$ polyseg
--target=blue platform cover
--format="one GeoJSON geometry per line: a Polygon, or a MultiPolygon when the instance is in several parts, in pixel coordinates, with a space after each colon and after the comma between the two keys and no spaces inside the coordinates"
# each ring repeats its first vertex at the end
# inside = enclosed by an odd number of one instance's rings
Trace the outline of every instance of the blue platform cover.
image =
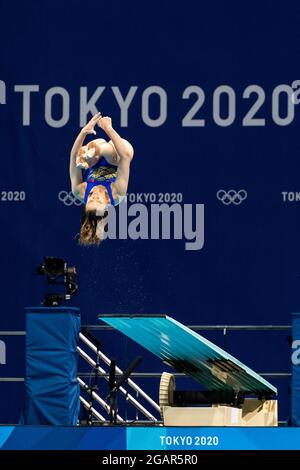
{"type": "Polygon", "coordinates": [[[79,386],[77,378],[77,366],[78,360],[77,347],[80,329],[80,311],[76,308],[35,307],[26,309],[26,368],[25,391],[25,404],[23,418],[24,424],[67,425],[73,425],[77,423],[80,405],[79,398],[79,386]]]}
{"type": "Polygon", "coordinates": [[[300,355],[297,351],[299,351],[300,339],[300,313],[294,313],[293,316],[292,326],[293,346],[295,346],[293,355],[292,356],[292,370],[291,393],[291,409],[292,425],[296,426],[300,426],[300,365],[299,361],[300,355]]]}

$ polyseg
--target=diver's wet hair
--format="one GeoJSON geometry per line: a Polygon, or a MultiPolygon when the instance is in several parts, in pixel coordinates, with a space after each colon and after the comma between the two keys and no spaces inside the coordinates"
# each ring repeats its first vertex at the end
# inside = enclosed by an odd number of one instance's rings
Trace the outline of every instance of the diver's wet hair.
{"type": "Polygon", "coordinates": [[[84,246],[99,245],[102,240],[98,238],[96,234],[98,222],[104,219],[108,216],[108,212],[105,211],[103,216],[98,216],[95,211],[86,211],[84,206],[83,213],[81,219],[81,225],[79,237],[79,244],[84,246]]]}

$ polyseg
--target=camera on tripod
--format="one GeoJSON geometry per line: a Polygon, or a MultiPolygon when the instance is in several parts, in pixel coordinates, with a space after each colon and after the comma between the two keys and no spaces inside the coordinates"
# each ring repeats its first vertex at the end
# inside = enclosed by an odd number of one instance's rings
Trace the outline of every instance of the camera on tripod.
{"type": "Polygon", "coordinates": [[[79,279],[75,265],[69,268],[64,259],[53,257],[45,257],[41,265],[36,268],[36,274],[41,275],[45,275],[49,285],[61,285],[65,286],[66,292],[62,293],[46,293],[43,305],[46,306],[60,306],[63,301],[71,300],[71,299],[79,289],[79,279]]]}

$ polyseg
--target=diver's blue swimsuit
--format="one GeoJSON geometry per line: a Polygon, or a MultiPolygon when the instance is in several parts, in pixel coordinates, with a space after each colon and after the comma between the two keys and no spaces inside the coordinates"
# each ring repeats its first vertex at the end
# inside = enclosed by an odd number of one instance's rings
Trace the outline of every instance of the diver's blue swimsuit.
{"type": "Polygon", "coordinates": [[[88,170],[86,176],[84,180],[87,184],[87,185],[84,197],[84,204],[86,204],[90,193],[92,189],[96,186],[101,185],[105,187],[108,193],[111,205],[114,206],[118,204],[118,202],[114,200],[112,193],[111,184],[116,181],[117,166],[112,165],[102,156],[97,163],[88,170]]]}

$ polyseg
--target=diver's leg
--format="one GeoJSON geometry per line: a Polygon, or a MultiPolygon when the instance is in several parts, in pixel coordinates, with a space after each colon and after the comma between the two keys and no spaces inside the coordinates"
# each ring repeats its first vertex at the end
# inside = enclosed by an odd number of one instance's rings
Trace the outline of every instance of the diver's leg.
{"type": "Polygon", "coordinates": [[[127,192],[128,185],[130,172],[130,165],[132,160],[132,156],[121,157],[118,166],[116,179],[114,184],[115,188],[116,189],[119,196],[125,196],[127,192]]]}

